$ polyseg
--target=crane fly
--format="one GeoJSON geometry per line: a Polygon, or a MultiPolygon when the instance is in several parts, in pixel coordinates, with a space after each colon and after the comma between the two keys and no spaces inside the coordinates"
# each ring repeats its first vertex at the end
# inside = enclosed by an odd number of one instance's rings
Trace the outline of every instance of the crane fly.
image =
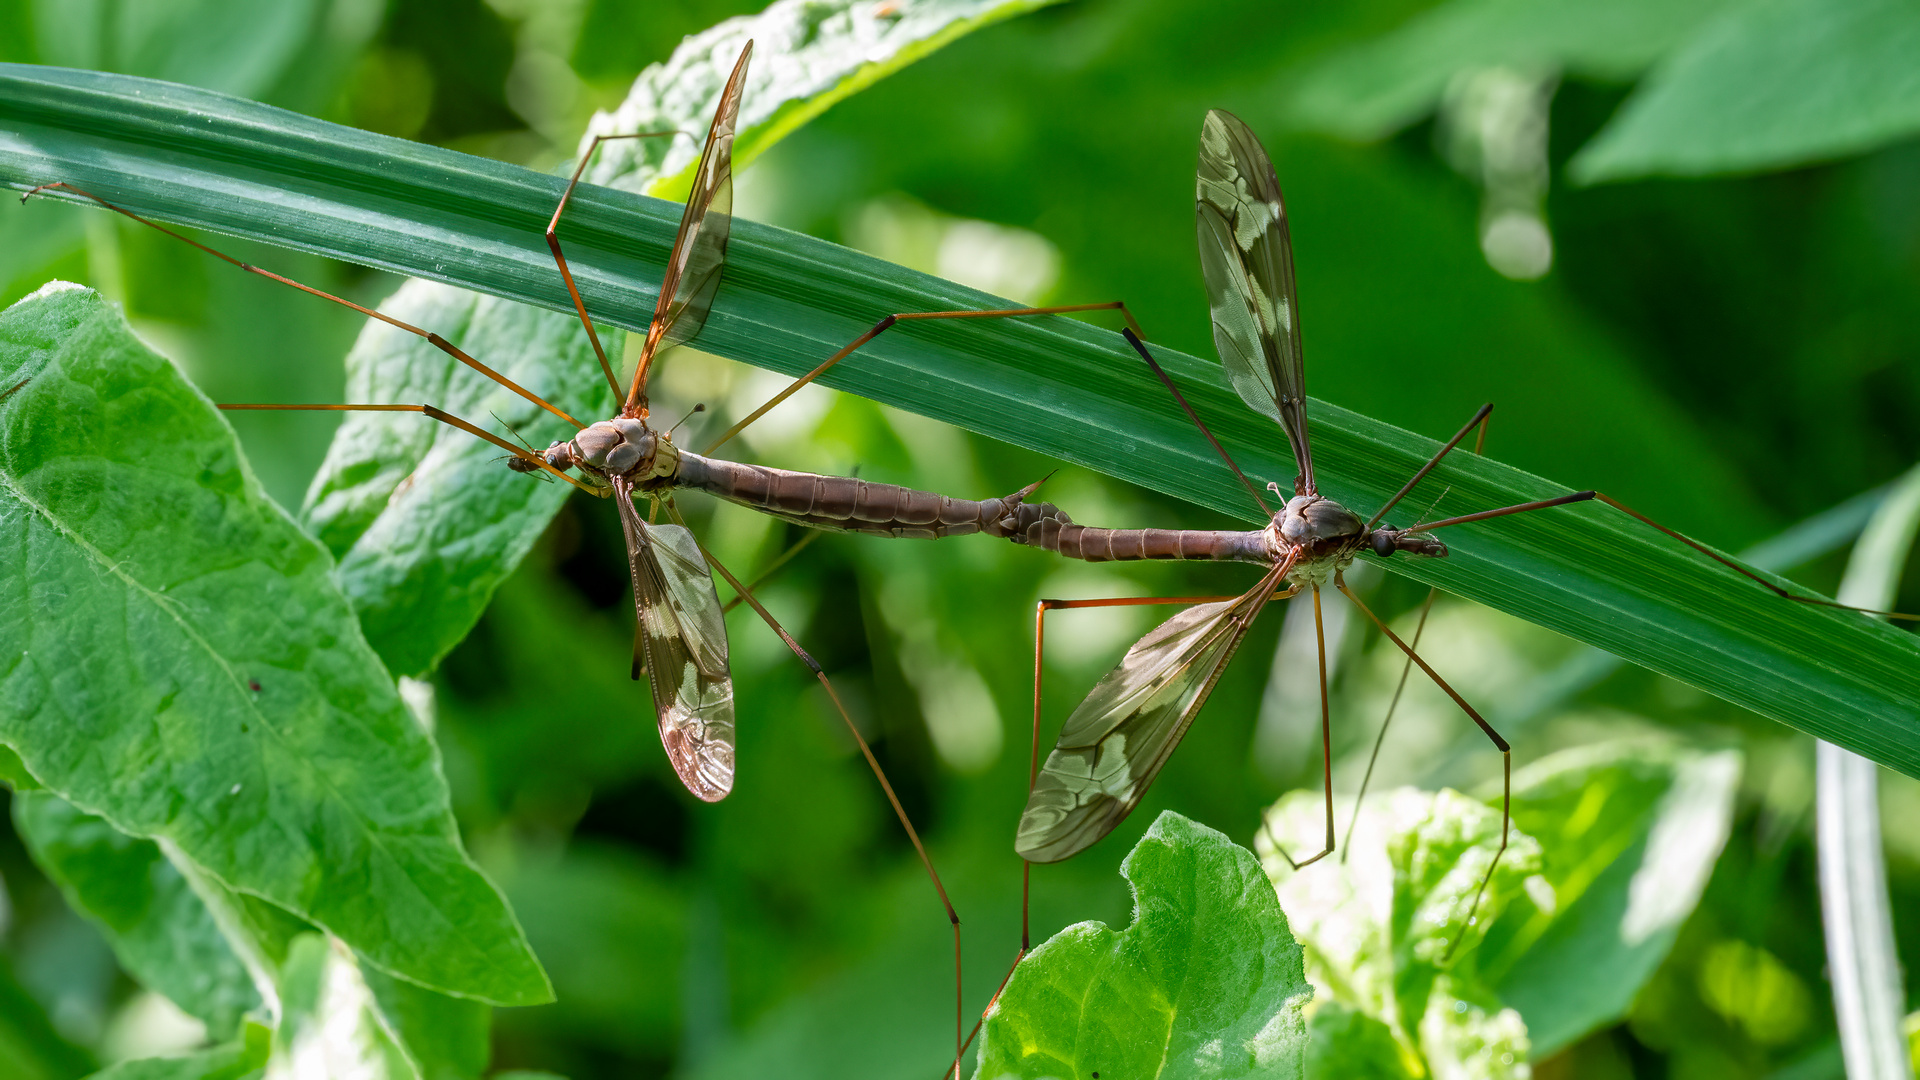
{"type": "MultiPolygon", "coordinates": [[[[1018,508],[1018,542],[1088,561],[1149,559],[1239,561],[1265,568],[1254,587],[1238,597],[1157,597],[1040,601],[1036,615],[1033,758],[1028,799],[1016,830],[1015,850],[1028,863],[1066,860],[1103,838],[1135,808],[1178,745],[1260,613],[1270,602],[1307,593],[1313,605],[1318,650],[1326,828],[1322,850],[1299,859],[1274,845],[1295,870],[1317,862],[1335,849],[1325,635],[1321,625],[1321,592],[1329,586],[1341,592],[1416,666],[1457,704],[1503,756],[1502,837],[1465,914],[1470,926],[1510,837],[1511,747],[1480,713],[1345,584],[1344,571],[1359,554],[1446,557],[1448,548],[1431,533],[1443,528],[1591,500],[1601,501],[1739,572],[1784,598],[1815,605],[1864,610],[1821,597],[1794,594],[1602,493],[1590,490],[1396,528],[1381,520],[1468,435],[1483,430],[1493,406],[1485,405],[1366,521],[1319,491],[1309,438],[1296,287],[1286,215],[1276,172],[1254,132],[1230,113],[1213,109],[1202,124],[1196,184],[1196,227],[1214,337],[1227,382],[1249,407],[1279,423],[1297,467],[1292,496],[1276,511],[1232,460],[1131,328],[1122,333],[1246,489],[1270,524],[1254,531],[1120,530],[1082,527],[1050,504],[1030,503],[1018,508]],[[1148,604],[1192,604],[1139,639],[1070,714],[1043,766],[1038,757],[1045,616],[1049,610],[1148,604]]],[[[1023,952],[1029,944],[1023,912],[1023,952]]],[[[1920,616],[1873,612],[1909,620],[1920,616]]]]}

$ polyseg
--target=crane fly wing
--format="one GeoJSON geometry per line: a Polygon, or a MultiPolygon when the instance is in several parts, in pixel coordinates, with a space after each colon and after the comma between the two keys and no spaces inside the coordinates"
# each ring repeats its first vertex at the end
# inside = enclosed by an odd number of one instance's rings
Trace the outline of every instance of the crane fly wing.
{"type": "MultiPolygon", "coordinates": [[[[751,42],[744,48],[721,95],[668,262],[643,353],[649,357],[658,350],[691,340],[700,332],[721,279],[730,225],[732,198],[732,149],[736,134],[737,116],[752,48],[751,42]]],[[[643,359],[639,370],[644,372],[647,365],[643,359]]]]}
{"type": "Polygon", "coordinates": [[[1209,110],[1202,127],[1196,182],[1196,212],[1199,250],[1216,345],[1230,385],[1252,409],[1276,419],[1286,430],[1307,494],[1315,490],[1305,410],[1304,371],[1299,333],[1297,294],[1285,211],[1275,169],[1256,136],[1241,120],[1222,110],[1209,110]]]}
{"type": "Polygon", "coordinates": [[[625,531],[646,666],[660,736],[673,767],[687,789],[704,801],[714,802],[728,795],[733,782],[735,757],[735,719],[724,618],[707,565],[690,531],[677,525],[648,525],[631,503],[631,487],[621,483],[615,497],[625,531]]]}
{"type": "Polygon", "coordinates": [[[1290,567],[1291,560],[1244,595],[1232,600],[1196,605],[1180,612],[1137,641],[1069,717],[1038,776],[1016,831],[1016,852],[1031,862],[1055,862],[1068,858],[1103,838],[1136,806],[1189,727],[1254,620],[1290,567]]]}

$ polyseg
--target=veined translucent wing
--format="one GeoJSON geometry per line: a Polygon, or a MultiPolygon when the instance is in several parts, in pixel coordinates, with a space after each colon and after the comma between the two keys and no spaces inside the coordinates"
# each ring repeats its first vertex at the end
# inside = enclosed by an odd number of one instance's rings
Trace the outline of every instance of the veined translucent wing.
{"type": "Polygon", "coordinates": [[[656,308],[635,374],[630,401],[645,398],[644,380],[652,357],[658,350],[693,339],[702,328],[721,278],[730,226],[732,195],[732,153],[738,113],[752,47],[750,40],[742,51],[719,100],[665,272],[656,308]]]}
{"type": "Polygon", "coordinates": [[[1253,622],[1293,564],[1290,558],[1269,572],[1249,593],[1232,600],[1196,605],[1180,612],[1137,641],[1068,718],[1034,785],[1016,832],[1016,853],[1033,862],[1055,862],[1071,857],[1104,837],[1134,809],[1187,730],[1253,622]]]}
{"type": "Polygon", "coordinates": [[[658,729],[671,764],[687,789],[703,801],[717,801],[730,793],[735,767],[735,718],[723,612],[707,565],[690,531],[677,525],[647,525],[631,502],[631,486],[617,480],[615,498],[626,534],[639,623],[658,729]]]}
{"type": "Polygon", "coordinates": [[[1300,492],[1316,493],[1306,421],[1303,358],[1300,344],[1297,295],[1285,210],[1274,167],[1255,135],[1241,120],[1222,110],[1210,110],[1203,123],[1197,168],[1196,211],[1199,250],[1216,345],[1230,384],[1250,407],[1277,420],[1285,429],[1300,471],[1300,492]]]}

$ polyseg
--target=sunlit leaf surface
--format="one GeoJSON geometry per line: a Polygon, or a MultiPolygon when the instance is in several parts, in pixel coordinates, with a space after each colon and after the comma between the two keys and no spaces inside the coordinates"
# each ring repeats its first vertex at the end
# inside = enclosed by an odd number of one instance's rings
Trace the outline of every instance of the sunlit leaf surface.
{"type": "Polygon", "coordinates": [[[1069,927],[1036,949],[1017,968],[985,1026],[977,1077],[1154,1076],[1167,1078],[1302,1077],[1305,1034],[1302,1010],[1311,996],[1302,968],[1301,953],[1273,891],[1254,856],[1219,833],[1168,811],[1157,820],[1121,866],[1134,891],[1134,922],[1122,931],[1092,921],[1069,927]]]}
{"type": "Polygon", "coordinates": [[[131,835],[162,839],[218,880],[328,928],[378,965],[421,983],[501,1003],[534,1003],[550,996],[545,979],[504,902],[462,852],[436,752],[363,640],[323,551],[259,490],[223,421],[174,368],[131,335],[122,319],[89,290],[55,285],[0,314],[0,371],[8,385],[30,380],[0,405],[0,521],[16,566],[0,580],[11,594],[0,607],[0,655],[8,658],[0,734],[40,784],[131,835]]]}
{"type": "Polygon", "coordinates": [[[1501,920],[1491,927],[1479,963],[1488,982],[1525,1017],[1536,1056],[1543,1059],[1592,1030],[1618,1019],[1672,948],[1681,926],[1698,902],[1729,833],[1741,768],[1740,755],[1735,751],[1703,752],[1660,739],[1622,740],[1561,752],[1515,772],[1514,813],[1517,826],[1538,840],[1543,848],[1542,877],[1551,887],[1552,903],[1542,905],[1531,892],[1517,895],[1501,920]],[[1593,972],[1593,977],[1569,979],[1567,971],[1593,972]]]}
{"type": "MultiPolygon", "coordinates": [[[[1271,809],[1255,844],[1306,949],[1308,973],[1328,1004],[1313,1015],[1312,1071],[1315,1076],[1465,1075],[1517,1079],[1528,1075],[1529,1037],[1519,1013],[1502,1002],[1478,971],[1479,945],[1489,925],[1540,869],[1540,846],[1518,830],[1504,856],[1494,865],[1502,825],[1499,812],[1453,791],[1426,792],[1405,788],[1368,798],[1343,861],[1336,857],[1293,872],[1280,851],[1301,859],[1321,848],[1326,806],[1317,792],[1301,791],[1285,797],[1271,809]],[[1473,899],[1491,864],[1496,868],[1476,911],[1473,899]]],[[[1344,820],[1352,805],[1337,806],[1344,820]]]]}
{"type": "MultiPolygon", "coordinates": [[[[861,0],[779,0],[755,15],[731,18],[685,40],[669,60],[643,70],[618,108],[597,114],[582,137],[579,150],[586,152],[594,135],[668,131],[702,132],[742,45],[753,39],[756,51],[745,92],[734,155],[736,169],[743,168],[772,144],[837,103],[972,31],[1059,1],[1055,0],[903,0],[882,4],[861,0]]],[[[585,177],[593,183],[674,199],[685,199],[700,148],[693,139],[643,139],[607,143],[585,177]]]]}

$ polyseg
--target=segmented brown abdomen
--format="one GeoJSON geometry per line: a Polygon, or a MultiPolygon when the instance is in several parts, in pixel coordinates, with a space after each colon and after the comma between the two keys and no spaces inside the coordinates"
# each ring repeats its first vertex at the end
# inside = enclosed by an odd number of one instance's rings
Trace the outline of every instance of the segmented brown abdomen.
{"type": "Polygon", "coordinates": [[[1013,541],[1089,562],[1128,560],[1189,560],[1238,561],[1269,565],[1274,561],[1263,530],[1227,531],[1147,529],[1125,530],[1090,527],[1074,524],[1068,515],[1049,503],[1023,503],[1016,508],[1013,541]]]}
{"type": "Polygon", "coordinates": [[[1014,537],[1015,513],[1026,491],[1001,499],[963,500],[894,485],[873,483],[851,478],[791,471],[703,457],[682,451],[677,472],[664,481],[670,487],[699,489],[726,500],[802,525],[826,530],[865,533],[901,538],[936,538],[981,532],[1005,538],[1014,537]]]}

